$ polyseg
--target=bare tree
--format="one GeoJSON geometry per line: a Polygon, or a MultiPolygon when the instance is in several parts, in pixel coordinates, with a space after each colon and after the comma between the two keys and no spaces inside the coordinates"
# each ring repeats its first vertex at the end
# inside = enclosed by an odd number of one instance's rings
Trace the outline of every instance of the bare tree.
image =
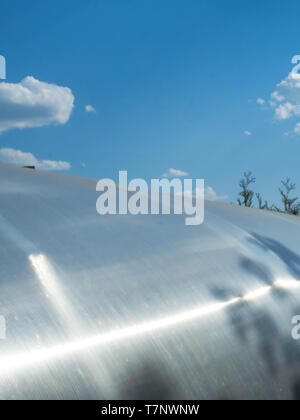
{"type": "Polygon", "coordinates": [[[279,188],[279,189],[284,207],[284,212],[288,213],[289,214],[299,215],[300,213],[300,203],[297,203],[298,197],[292,198],[290,196],[291,192],[295,190],[296,188],[296,184],[291,183],[290,178],[286,178],[285,180],[281,181],[281,185],[282,184],[284,188],[279,188]]]}
{"type": "Polygon", "coordinates": [[[264,200],[266,201],[263,203],[263,199],[260,193],[256,193],[256,197],[258,201],[259,209],[266,210],[270,210],[269,206],[268,201],[264,200]]]}
{"type": "Polygon", "coordinates": [[[239,185],[242,189],[239,193],[240,198],[237,199],[239,205],[242,206],[248,207],[252,207],[253,203],[254,193],[255,192],[249,189],[250,185],[255,183],[257,179],[253,176],[252,172],[248,171],[250,172],[244,173],[244,177],[241,180],[239,185]]]}
{"type": "Polygon", "coordinates": [[[273,203],[270,207],[268,201],[262,199],[262,195],[251,190],[250,185],[255,183],[256,179],[250,171],[245,173],[239,184],[241,188],[237,201],[240,206],[250,207],[254,206],[253,205],[254,194],[258,202],[258,207],[263,210],[285,213],[293,215],[300,215],[300,203],[297,197],[292,198],[291,194],[296,188],[296,184],[291,182],[290,178],[287,178],[281,181],[282,186],[279,190],[281,195],[281,199],[284,206],[283,210],[278,207],[273,203]]]}

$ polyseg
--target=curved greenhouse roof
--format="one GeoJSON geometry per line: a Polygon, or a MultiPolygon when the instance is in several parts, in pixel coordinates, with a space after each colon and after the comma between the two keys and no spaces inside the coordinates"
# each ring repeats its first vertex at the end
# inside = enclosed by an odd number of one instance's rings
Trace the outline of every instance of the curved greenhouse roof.
{"type": "Polygon", "coordinates": [[[206,201],[204,225],[191,227],[184,225],[183,216],[99,216],[96,211],[96,181],[0,165],[0,314],[6,322],[6,340],[0,340],[0,398],[10,398],[183,399],[300,398],[300,342],[292,338],[292,318],[300,313],[300,218],[206,201]]]}

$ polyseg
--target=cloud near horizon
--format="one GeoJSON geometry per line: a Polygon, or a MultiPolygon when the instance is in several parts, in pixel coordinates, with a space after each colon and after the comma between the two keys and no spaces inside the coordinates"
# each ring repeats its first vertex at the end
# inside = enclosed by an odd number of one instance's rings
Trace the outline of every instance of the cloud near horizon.
{"type": "MultiPolygon", "coordinates": [[[[205,200],[214,201],[221,201],[226,200],[228,199],[228,195],[224,194],[225,195],[218,195],[214,189],[210,186],[208,186],[204,188],[204,196],[205,200]]],[[[193,197],[197,196],[201,196],[203,192],[203,190],[198,188],[195,188],[195,189],[182,192],[175,192],[175,194],[180,195],[188,196],[189,197],[193,196],[193,197]]]]}
{"type": "Polygon", "coordinates": [[[29,75],[19,83],[12,83],[0,82],[0,134],[11,129],[21,129],[35,127],[40,127],[53,124],[65,124],[69,119],[74,106],[74,96],[71,89],[40,81],[29,75]]]}
{"type": "MultiPolygon", "coordinates": [[[[206,186],[204,192],[205,198],[206,200],[215,201],[224,200],[228,199],[228,195],[218,195],[212,187],[208,186],[206,186]]],[[[188,173],[178,169],[170,168],[162,175],[162,178],[173,178],[186,177],[190,174],[188,173]]],[[[194,196],[201,193],[201,191],[196,189],[192,191],[185,191],[184,194],[190,196],[194,196]]],[[[177,192],[174,193],[177,194],[177,192]]]]}
{"type": "Polygon", "coordinates": [[[66,171],[72,168],[69,162],[62,161],[40,160],[35,157],[32,153],[22,151],[9,148],[0,148],[0,162],[14,165],[19,166],[35,166],[38,170],[57,171],[66,171]]]}
{"type": "Polygon", "coordinates": [[[212,187],[208,186],[206,187],[205,188],[205,198],[206,200],[215,201],[220,201],[228,199],[228,195],[221,195],[219,196],[212,187]]]}
{"type": "MultiPolygon", "coordinates": [[[[206,186],[204,190],[204,194],[205,200],[214,201],[220,201],[228,199],[228,195],[221,195],[219,196],[213,188],[209,186],[206,186]]],[[[200,194],[202,191],[198,189],[197,189],[193,191],[189,191],[185,192],[185,195],[191,195],[195,196],[196,195],[200,195],[200,194]]]]}

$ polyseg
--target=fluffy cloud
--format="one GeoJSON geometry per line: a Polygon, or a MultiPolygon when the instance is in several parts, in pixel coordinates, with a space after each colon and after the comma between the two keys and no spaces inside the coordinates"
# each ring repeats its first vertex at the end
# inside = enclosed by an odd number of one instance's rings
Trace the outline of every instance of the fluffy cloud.
{"type": "Polygon", "coordinates": [[[300,134],[300,123],[298,123],[295,128],[294,131],[296,134],[300,134]]]}
{"type": "Polygon", "coordinates": [[[161,176],[164,178],[184,177],[189,175],[189,174],[181,170],[172,168],[170,168],[161,176]]]}
{"type": "Polygon", "coordinates": [[[208,200],[214,201],[223,200],[227,199],[229,197],[226,195],[221,195],[219,196],[212,187],[209,186],[205,188],[205,198],[208,200]]]}
{"type": "Polygon", "coordinates": [[[247,136],[251,136],[252,134],[253,133],[247,130],[243,132],[245,133],[244,134],[247,136]]]}
{"type": "MultiPolygon", "coordinates": [[[[285,120],[289,119],[293,117],[300,117],[300,75],[293,70],[289,75],[278,84],[277,83],[276,89],[271,95],[271,100],[270,104],[275,108],[275,118],[278,120],[285,120]]],[[[297,124],[294,131],[300,135],[300,124],[297,124]]]]}
{"type": "Polygon", "coordinates": [[[0,83],[0,133],[15,128],[39,127],[51,124],[64,124],[69,120],[74,104],[74,96],[69,88],[46,83],[29,76],[19,83],[14,84],[4,82],[0,83]]]}
{"type": "MultiPolygon", "coordinates": [[[[204,191],[205,199],[207,200],[216,201],[229,199],[227,195],[218,195],[212,187],[208,186],[206,186],[204,191]]],[[[189,175],[188,173],[178,169],[170,168],[169,168],[167,172],[162,175],[163,178],[172,178],[185,177],[189,175]]],[[[201,191],[202,190],[196,189],[188,191],[184,191],[184,195],[191,196],[193,196],[200,195],[201,191]]],[[[178,194],[180,193],[176,192],[174,193],[178,194]]]]}
{"type": "Polygon", "coordinates": [[[271,95],[271,100],[274,100],[273,104],[274,102],[275,104],[277,100],[277,102],[281,102],[285,99],[284,96],[281,96],[278,91],[274,91],[271,95]]]}
{"type": "Polygon", "coordinates": [[[275,115],[276,119],[281,120],[285,120],[291,118],[294,114],[294,107],[290,102],[286,102],[286,103],[281,104],[275,108],[275,115]]]}
{"type": "MultiPolygon", "coordinates": [[[[226,195],[221,195],[219,196],[212,187],[208,186],[206,188],[205,186],[204,195],[206,200],[215,201],[220,201],[228,199],[228,196],[226,195]]],[[[199,196],[202,194],[203,190],[197,189],[192,190],[194,191],[185,191],[184,194],[186,196],[199,196]]]]}
{"type": "Polygon", "coordinates": [[[65,171],[70,169],[71,167],[70,163],[62,161],[39,160],[31,153],[22,152],[22,151],[9,148],[0,148],[0,160],[2,163],[6,163],[15,165],[20,166],[35,166],[37,169],[51,171],[65,171]]]}
{"type": "Polygon", "coordinates": [[[90,105],[86,105],[85,107],[85,111],[88,113],[95,113],[96,111],[94,107],[90,105]]]}
{"type": "Polygon", "coordinates": [[[260,105],[264,105],[265,104],[265,100],[261,98],[259,98],[255,101],[260,105]]]}

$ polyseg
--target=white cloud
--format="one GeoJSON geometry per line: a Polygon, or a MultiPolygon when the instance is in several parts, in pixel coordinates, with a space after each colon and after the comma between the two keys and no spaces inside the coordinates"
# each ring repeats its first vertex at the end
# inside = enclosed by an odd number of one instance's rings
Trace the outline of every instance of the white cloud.
{"type": "Polygon", "coordinates": [[[296,134],[300,134],[300,123],[296,123],[298,124],[296,125],[294,131],[296,134]]]}
{"type": "Polygon", "coordinates": [[[253,133],[247,130],[243,132],[245,133],[244,134],[247,136],[251,136],[252,134],[253,133]]]}
{"type": "Polygon", "coordinates": [[[90,105],[86,105],[85,107],[85,111],[89,113],[95,113],[96,111],[94,107],[90,105]]]}
{"type": "Polygon", "coordinates": [[[2,163],[6,163],[15,165],[20,166],[35,166],[37,169],[51,171],[65,171],[70,169],[71,167],[70,163],[62,161],[39,160],[31,153],[21,151],[9,148],[0,148],[0,160],[2,163]]]}
{"type": "Polygon", "coordinates": [[[220,200],[224,200],[228,198],[228,196],[226,195],[221,195],[219,196],[212,187],[208,186],[205,189],[205,198],[208,200],[216,201],[220,200]]]}
{"type": "MultiPolygon", "coordinates": [[[[221,195],[219,196],[212,187],[208,186],[206,186],[204,192],[206,201],[207,200],[216,201],[221,200],[225,200],[229,197],[226,195],[221,195]]],[[[167,172],[162,175],[163,178],[166,178],[185,177],[189,175],[188,173],[178,169],[170,168],[169,168],[167,172]]],[[[194,190],[184,191],[184,195],[191,196],[199,195],[201,194],[201,190],[197,189],[192,189],[194,190]]],[[[177,191],[176,194],[180,194],[177,191]]]]}
{"type": "Polygon", "coordinates": [[[29,76],[19,83],[8,83],[4,82],[0,83],[0,133],[8,130],[17,128],[19,129],[31,127],[39,127],[52,124],[64,124],[69,120],[74,104],[74,97],[71,90],[67,87],[63,87],[39,81],[33,77],[29,76]]]}
{"type": "Polygon", "coordinates": [[[290,102],[286,102],[286,103],[281,104],[275,108],[275,115],[276,119],[281,120],[285,120],[291,118],[294,114],[294,107],[290,102]]]}
{"type": "Polygon", "coordinates": [[[278,91],[274,91],[271,95],[271,98],[275,101],[280,102],[284,101],[285,97],[281,95],[280,95],[278,91]]]}
{"type": "MultiPolygon", "coordinates": [[[[221,195],[219,196],[212,187],[208,186],[206,186],[204,192],[205,198],[206,200],[215,201],[219,201],[228,199],[228,196],[226,195],[221,195]]],[[[192,191],[186,191],[185,190],[184,195],[191,196],[196,196],[196,195],[200,196],[200,195],[203,191],[204,190],[196,189],[192,191]]]]}
{"type": "Polygon", "coordinates": [[[264,105],[265,104],[265,100],[261,98],[258,98],[256,102],[261,105],[264,105]]]}
{"type": "MultiPolygon", "coordinates": [[[[271,99],[270,104],[274,109],[275,117],[278,120],[285,120],[289,119],[293,117],[300,118],[300,75],[293,70],[287,77],[277,84],[276,89],[271,95],[271,99]]],[[[300,124],[297,124],[294,130],[295,133],[300,134],[300,124]]]]}
{"type": "Polygon", "coordinates": [[[170,168],[169,168],[167,172],[162,175],[163,178],[183,177],[185,177],[189,175],[188,173],[178,169],[170,168]]]}

